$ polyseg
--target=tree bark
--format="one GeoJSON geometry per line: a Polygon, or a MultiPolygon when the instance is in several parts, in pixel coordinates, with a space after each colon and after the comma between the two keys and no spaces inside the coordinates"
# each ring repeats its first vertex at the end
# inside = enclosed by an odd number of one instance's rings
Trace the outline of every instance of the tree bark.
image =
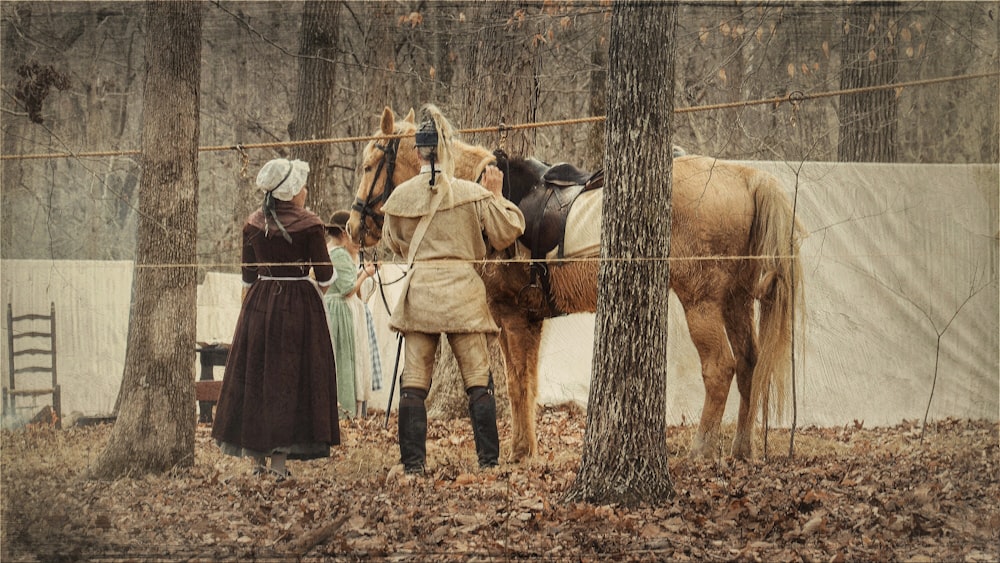
{"type": "MultiPolygon", "coordinates": [[[[896,81],[898,76],[898,61],[894,38],[897,32],[897,5],[891,2],[873,4],[865,3],[853,4],[846,9],[844,30],[846,34],[840,74],[840,89],[862,88],[890,84],[896,81]]],[[[840,95],[838,158],[840,162],[895,162],[897,154],[897,94],[892,88],[873,91],[840,95]]]]}
{"type": "MultiPolygon", "coordinates": [[[[362,74],[364,82],[362,91],[366,94],[364,100],[372,107],[367,107],[360,113],[366,117],[378,117],[385,106],[393,107],[403,86],[397,69],[399,65],[396,55],[395,37],[398,25],[395,20],[395,6],[391,3],[363,3],[363,10],[355,17],[366,25],[361,33],[363,51],[360,55],[361,67],[365,70],[362,74]]],[[[369,120],[365,119],[363,134],[371,133],[369,120]]],[[[400,107],[395,109],[404,113],[410,108],[400,107]]]]}
{"type": "Polygon", "coordinates": [[[146,76],[143,119],[136,260],[124,372],[115,426],[104,451],[99,455],[89,475],[103,479],[163,472],[177,466],[192,466],[194,459],[195,403],[194,378],[197,297],[196,261],[197,236],[199,115],[202,8],[201,2],[148,2],[147,8],[146,76]]]}
{"type": "Polygon", "coordinates": [[[567,500],[633,506],[642,503],[661,503],[674,493],[669,473],[666,437],[666,365],[669,276],[668,262],[671,209],[671,146],[674,76],[674,44],[677,9],[675,4],[624,1],[613,4],[609,52],[609,84],[605,163],[608,179],[604,200],[594,354],[581,468],[567,495],[567,500]],[[620,159],[613,155],[632,155],[620,159]]]}
{"type": "MultiPolygon", "coordinates": [[[[336,137],[335,124],[337,91],[335,60],[338,52],[340,2],[310,1],[304,3],[299,49],[297,92],[293,119],[289,127],[290,140],[324,139],[336,137]]],[[[339,184],[332,166],[334,146],[330,144],[318,144],[292,147],[291,153],[294,157],[309,163],[309,206],[324,220],[328,219],[335,210],[348,208],[353,198],[353,186],[339,184]]]]}
{"type": "MultiPolygon", "coordinates": [[[[468,63],[467,76],[474,77],[475,85],[467,90],[463,127],[476,127],[506,124],[530,123],[535,121],[539,95],[537,74],[539,62],[537,36],[533,31],[533,18],[526,14],[533,4],[527,2],[490,2],[477,9],[477,16],[470,31],[478,40],[472,43],[468,63]]],[[[504,147],[511,156],[532,156],[535,148],[535,128],[508,132],[504,147]]],[[[492,133],[480,133],[465,140],[492,147],[500,145],[500,136],[492,133]]]]}

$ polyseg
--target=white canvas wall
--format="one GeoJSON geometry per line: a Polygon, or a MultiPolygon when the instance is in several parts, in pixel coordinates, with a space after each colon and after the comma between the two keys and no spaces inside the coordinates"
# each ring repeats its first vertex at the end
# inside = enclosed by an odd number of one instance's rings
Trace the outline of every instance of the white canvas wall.
{"type": "MultiPolygon", "coordinates": [[[[802,244],[806,310],[805,332],[798,337],[804,348],[797,353],[798,424],[828,426],[863,421],[868,425],[887,425],[923,417],[930,400],[936,361],[938,376],[929,417],[999,418],[1000,370],[998,366],[997,205],[1000,188],[997,166],[806,163],[751,163],[778,176],[791,197],[798,191],[797,213],[811,235],[802,244]],[[940,357],[936,356],[938,333],[942,333],[940,357]]],[[[540,361],[541,395],[546,400],[587,399],[593,338],[593,315],[575,315],[546,322],[540,361]]],[[[671,298],[668,411],[672,423],[698,420],[703,398],[697,354],[689,340],[679,301],[671,298]]],[[[733,384],[725,419],[735,420],[737,390],[733,384]]]]}
{"type": "MultiPolygon", "coordinates": [[[[836,426],[863,420],[867,426],[891,424],[924,417],[937,362],[938,376],[929,416],[933,419],[947,417],[1000,419],[1000,388],[997,265],[998,170],[997,166],[933,165],[914,166],[819,163],[752,163],[779,176],[791,196],[798,190],[798,214],[811,234],[802,245],[807,312],[805,332],[799,335],[798,374],[798,425],[836,426]],[[942,332],[940,357],[936,356],[938,334],[942,332]]],[[[113,406],[124,362],[132,272],[131,262],[3,261],[0,281],[4,303],[14,302],[15,312],[47,311],[49,301],[56,301],[59,333],[59,367],[65,413],[104,414],[113,406]]],[[[581,314],[545,321],[540,358],[540,402],[588,401],[594,315],[581,314]]],[[[672,423],[697,421],[703,399],[698,358],[687,335],[682,310],[676,298],[671,298],[667,409],[672,423]]],[[[229,342],[239,310],[240,282],[236,275],[209,274],[199,288],[198,341],[229,342]]],[[[396,347],[395,335],[388,330],[379,295],[368,301],[378,321],[385,385],[372,402],[380,409],[386,405],[396,347]]],[[[2,338],[4,382],[7,370],[6,332],[2,338]]],[[[726,418],[732,420],[735,413],[735,386],[726,418]]],[[[390,303],[394,303],[397,285],[385,287],[390,303]]],[[[395,270],[385,269],[384,280],[396,280],[395,270]]],[[[197,360],[192,349],[192,376],[197,378],[197,360]]]]}
{"type": "MultiPolygon", "coordinates": [[[[5,312],[7,303],[12,303],[14,316],[31,313],[48,313],[51,301],[55,303],[56,311],[58,380],[61,387],[63,416],[75,411],[90,415],[106,414],[111,411],[115,403],[123,371],[129,314],[133,263],[128,261],[60,261],[4,260],[0,266],[0,284],[5,312]]],[[[9,371],[7,325],[3,320],[3,385],[7,386],[9,371]]],[[[18,399],[19,403],[31,404],[31,399],[18,399]]],[[[18,387],[28,388],[19,376],[18,387]]],[[[47,404],[49,397],[41,397],[42,404],[47,404]]]]}

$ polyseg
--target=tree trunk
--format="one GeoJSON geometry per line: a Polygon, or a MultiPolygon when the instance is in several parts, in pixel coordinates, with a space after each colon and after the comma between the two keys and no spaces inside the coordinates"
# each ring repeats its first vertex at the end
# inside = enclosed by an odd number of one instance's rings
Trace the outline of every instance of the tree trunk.
{"type": "MultiPolygon", "coordinates": [[[[336,137],[335,124],[337,92],[335,60],[337,56],[340,2],[310,1],[304,3],[299,49],[297,92],[293,119],[289,127],[290,140],[324,139],[336,137]]],[[[309,163],[309,206],[326,221],[335,210],[348,208],[353,198],[353,186],[340,184],[332,166],[334,146],[330,144],[319,144],[293,147],[291,153],[294,157],[309,163]]]]}
{"type": "Polygon", "coordinates": [[[675,4],[622,1],[613,4],[609,52],[609,82],[605,166],[608,178],[604,199],[594,354],[581,468],[567,495],[567,500],[631,506],[641,503],[658,503],[674,494],[668,470],[666,427],[667,322],[669,279],[668,257],[671,211],[671,145],[674,75],[675,4]],[[612,155],[632,155],[628,158],[616,158],[612,155]]]}
{"type": "MultiPolygon", "coordinates": [[[[871,4],[865,3],[853,4],[846,9],[844,47],[840,75],[840,85],[842,89],[860,88],[890,84],[896,81],[898,76],[898,62],[895,41],[897,22],[897,5],[892,2],[871,4]]],[[[838,158],[840,162],[895,162],[897,149],[897,94],[892,88],[868,92],[840,95],[838,158]]]]}
{"type": "Polygon", "coordinates": [[[148,2],[147,7],[146,76],[142,130],[142,174],[139,187],[139,214],[136,261],[125,364],[116,422],[107,446],[93,465],[91,477],[105,479],[161,472],[194,463],[195,402],[194,383],[194,356],[196,333],[196,247],[197,237],[199,115],[202,8],[201,2],[148,2]]]}
{"type": "MultiPolygon", "coordinates": [[[[394,102],[399,98],[398,93],[402,90],[400,75],[396,71],[397,66],[395,42],[395,32],[398,24],[395,20],[395,6],[391,3],[364,3],[362,15],[354,16],[367,26],[362,31],[363,49],[360,62],[365,70],[362,74],[364,81],[362,92],[366,93],[363,100],[372,106],[364,108],[361,114],[367,118],[379,116],[384,106],[394,107],[394,102]]],[[[371,133],[369,120],[365,119],[363,134],[371,133]]],[[[407,112],[409,108],[399,107],[397,111],[407,112]]]]}
{"type": "MultiPolygon", "coordinates": [[[[467,90],[463,128],[535,122],[539,94],[537,78],[539,59],[536,42],[538,37],[532,30],[534,18],[526,14],[532,4],[527,2],[490,2],[474,10],[477,14],[470,30],[478,40],[471,45],[467,76],[475,77],[475,85],[467,90]]],[[[508,132],[504,148],[511,156],[532,156],[535,146],[535,128],[508,132]]],[[[499,146],[501,136],[491,133],[480,133],[465,140],[490,147],[499,146]]]]}
{"type": "Polygon", "coordinates": [[[460,17],[461,7],[450,3],[433,3],[427,7],[430,19],[429,25],[432,30],[432,43],[430,51],[433,55],[434,67],[434,79],[430,81],[431,90],[428,99],[440,101],[453,99],[453,89],[456,72],[457,49],[454,35],[456,31],[451,22],[460,17]]]}

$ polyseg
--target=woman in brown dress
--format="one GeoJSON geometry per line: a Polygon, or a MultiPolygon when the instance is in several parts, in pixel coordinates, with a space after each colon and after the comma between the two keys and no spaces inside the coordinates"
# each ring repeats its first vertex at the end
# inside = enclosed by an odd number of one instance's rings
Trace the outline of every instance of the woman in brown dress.
{"type": "Polygon", "coordinates": [[[304,207],[309,164],[298,160],[274,159],[262,167],[255,183],[265,194],[262,208],[249,215],[243,230],[242,267],[244,297],[226,367],[212,435],[224,453],[254,459],[253,474],[271,473],[281,480],[288,477],[286,459],[311,459],[329,456],[330,447],[340,443],[335,364],[322,296],[336,276],[325,243],[324,221],[304,207]],[[268,456],[271,460],[270,469],[265,466],[268,456]]]}

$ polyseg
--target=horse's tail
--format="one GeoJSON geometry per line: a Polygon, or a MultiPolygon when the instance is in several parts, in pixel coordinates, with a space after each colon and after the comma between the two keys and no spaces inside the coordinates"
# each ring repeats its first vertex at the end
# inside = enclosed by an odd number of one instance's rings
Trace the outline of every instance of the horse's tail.
{"type": "Polygon", "coordinates": [[[802,319],[803,301],[802,271],[799,255],[799,242],[805,232],[795,216],[793,210],[778,181],[773,175],[757,170],[751,183],[756,207],[751,233],[750,250],[756,265],[756,285],[753,296],[759,300],[759,337],[758,356],[752,377],[751,396],[751,412],[760,412],[764,423],[771,419],[770,414],[782,415],[785,411],[785,401],[791,385],[793,327],[797,312],[802,319]]]}

